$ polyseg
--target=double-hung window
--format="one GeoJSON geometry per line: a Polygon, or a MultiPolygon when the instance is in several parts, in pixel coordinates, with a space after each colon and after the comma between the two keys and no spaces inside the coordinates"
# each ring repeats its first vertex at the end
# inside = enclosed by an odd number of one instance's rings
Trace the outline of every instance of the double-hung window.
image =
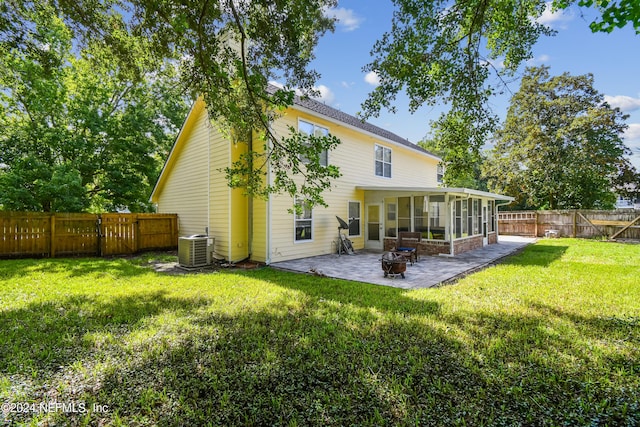
{"type": "Polygon", "coordinates": [[[312,241],[313,219],[313,215],[312,210],[305,201],[304,199],[296,199],[295,202],[296,210],[294,219],[295,237],[295,241],[297,242],[312,241]]]}
{"type": "MultiPolygon", "coordinates": [[[[299,132],[318,137],[323,137],[328,135],[329,133],[328,129],[300,119],[298,122],[298,130],[299,132]]],[[[323,150],[320,154],[319,162],[321,166],[328,166],[328,154],[327,150],[323,150]]],[[[306,157],[301,155],[300,158],[303,163],[308,163],[309,161],[306,157]]]]}
{"type": "Polygon", "coordinates": [[[391,178],[391,149],[386,147],[375,144],[375,175],[382,177],[391,178]]]}

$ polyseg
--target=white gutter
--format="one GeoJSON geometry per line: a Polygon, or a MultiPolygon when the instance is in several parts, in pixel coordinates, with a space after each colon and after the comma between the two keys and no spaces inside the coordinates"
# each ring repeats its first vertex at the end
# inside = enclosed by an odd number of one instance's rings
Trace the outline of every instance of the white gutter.
{"type": "MultiPolygon", "coordinates": [[[[208,149],[207,170],[207,181],[208,179],[207,188],[208,188],[207,195],[207,218],[206,235],[209,236],[211,221],[210,209],[211,205],[211,173],[210,175],[211,169],[211,126],[207,126],[208,137],[207,140],[208,149]]],[[[215,253],[215,243],[213,249],[215,253]]],[[[207,114],[207,120],[208,118],[208,112],[207,114]]]]}
{"type": "MultiPolygon", "coordinates": [[[[269,194],[267,198],[267,209],[265,221],[266,231],[266,245],[265,264],[268,265],[271,263],[271,235],[272,203],[272,194],[269,194]]],[[[271,164],[269,161],[267,164],[267,173],[266,177],[267,181],[267,185],[270,186],[271,182],[271,164]]],[[[269,126],[269,130],[272,131],[271,124],[270,122],[269,126]]],[[[270,150],[270,141],[267,145],[270,150]]]]}
{"type": "Polygon", "coordinates": [[[425,193],[446,194],[450,194],[463,197],[468,197],[473,196],[482,197],[511,202],[516,199],[512,197],[483,191],[464,188],[432,187],[403,187],[391,186],[387,187],[383,186],[356,186],[356,190],[373,191],[406,192],[411,193],[425,193]]]}

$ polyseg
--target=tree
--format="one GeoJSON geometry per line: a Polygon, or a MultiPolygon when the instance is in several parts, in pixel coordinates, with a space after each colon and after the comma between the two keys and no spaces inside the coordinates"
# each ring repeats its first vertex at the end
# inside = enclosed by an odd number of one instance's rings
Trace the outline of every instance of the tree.
{"type": "Polygon", "coordinates": [[[448,187],[455,187],[470,188],[487,191],[486,179],[481,176],[481,168],[486,156],[482,153],[466,149],[459,141],[467,141],[473,128],[473,123],[469,123],[466,117],[454,114],[446,116],[447,120],[442,122],[443,126],[435,130],[433,139],[425,138],[418,145],[436,154],[443,159],[444,173],[443,182],[448,187]]]}
{"type": "MultiPolygon", "coordinates": [[[[616,28],[621,28],[631,23],[638,34],[640,34],[640,4],[635,0],[578,0],[577,5],[585,7],[593,7],[599,9],[602,15],[601,20],[596,20],[589,24],[593,32],[611,32],[616,28]]],[[[555,3],[557,8],[565,8],[575,2],[575,0],[556,0],[555,3]]]]}
{"type": "MultiPolygon", "coordinates": [[[[272,133],[270,125],[279,112],[293,103],[295,88],[312,95],[318,74],[308,67],[318,38],[334,28],[334,21],[324,11],[336,5],[336,0],[228,0],[195,2],[190,0],[42,0],[35,2],[5,0],[0,6],[0,47],[12,46],[24,51],[30,48],[28,35],[34,28],[29,16],[40,8],[51,7],[73,30],[76,43],[101,42],[111,47],[124,64],[135,62],[141,50],[129,42],[132,36],[146,43],[143,52],[149,52],[151,58],[182,57],[181,82],[192,93],[204,95],[210,114],[238,143],[248,143],[249,153],[227,170],[230,185],[244,187],[249,195],[262,195],[282,191],[306,197],[309,204],[325,204],[321,194],[340,173],[335,167],[324,167],[317,161],[301,162],[301,158],[319,159],[322,151],[336,146],[340,142],[331,136],[311,138],[304,134],[282,139],[272,133]],[[270,91],[268,81],[285,79],[286,88],[270,91]],[[267,162],[272,165],[274,180],[265,182],[267,162]],[[301,156],[298,149],[303,147],[317,155],[301,156]]],[[[497,122],[494,114],[486,107],[488,98],[501,88],[501,81],[496,85],[488,84],[494,61],[500,58],[505,66],[499,75],[501,79],[513,72],[530,56],[531,47],[541,34],[549,34],[550,30],[535,22],[545,9],[547,0],[454,0],[419,1],[415,0],[394,0],[399,9],[394,14],[392,31],[384,36],[373,48],[374,61],[365,68],[379,73],[382,83],[363,106],[365,117],[377,114],[381,108],[390,108],[396,94],[406,86],[414,110],[424,103],[449,102],[453,116],[461,114],[475,127],[469,141],[450,139],[461,146],[455,151],[477,151],[497,122]]],[[[605,11],[626,12],[614,14],[616,23],[639,21],[633,0],[621,0],[619,4],[602,0],[579,0],[586,5],[603,5],[605,11]]],[[[573,4],[577,0],[556,0],[559,7],[573,4]]],[[[443,128],[448,119],[444,116],[439,123],[443,128]]],[[[133,67],[132,76],[136,77],[137,67],[133,67]]]]}
{"type": "MultiPolygon", "coordinates": [[[[394,102],[399,92],[406,91],[409,98],[409,108],[413,112],[423,105],[446,104],[450,109],[433,124],[436,131],[447,132],[451,124],[463,120],[473,125],[465,140],[451,136],[446,140],[452,151],[462,153],[470,152],[476,155],[498,123],[495,115],[488,105],[488,100],[495,94],[504,92],[508,83],[523,62],[531,58],[533,46],[542,35],[552,35],[553,31],[537,21],[547,7],[548,0],[436,0],[427,2],[416,0],[393,0],[397,8],[394,13],[391,30],[375,43],[371,53],[373,60],[363,70],[377,73],[380,83],[363,104],[363,117],[377,116],[383,108],[395,112],[394,102]]],[[[602,0],[555,0],[554,7],[565,8],[573,4],[602,9],[602,22],[592,24],[592,30],[609,31],[630,22],[640,32],[640,7],[635,0],[606,1],[602,0]]],[[[449,169],[468,166],[468,161],[451,164],[449,169]]]]}
{"type": "Polygon", "coordinates": [[[627,126],[623,121],[627,118],[616,108],[612,108],[604,102],[604,98],[593,86],[593,75],[572,76],[567,73],[554,77],[550,76],[548,67],[536,67],[526,69],[519,91],[512,98],[505,123],[496,134],[496,143],[491,155],[485,164],[484,172],[491,190],[516,197],[517,207],[535,209],[612,209],[616,199],[614,190],[621,176],[630,171],[635,174],[626,156],[631,153],[620,138],[627,126]]]}
{"type": "Polygon", "coordinates": [[[248,153],[226,170],[230,186],[245,188],[247,194],[260,196],[283,191],[306,198],[309,205],[325,204],[321,192],[331,186],[331,179],[341,175],[336,167],[323,167],[318,160],[323,150],[334,148],[340,141],[331,136],[314,137],[291,130],[293,135],[289,138],[279,137],[271,131],[271,122],[287,107],[293,105],[295,90],[313,96],[318,73],[308,67],[319,37],[334,27],[334,20],[324,12],[336,4],[336,0],[263,0],[241,1],[232,0],[195,2],[187,0],[166,1],[148,0],[48,0],[33,3],[8,0],[12,8],[0,8],[0,41],[22,48],[28,48],[22,35],[31,32],[28,16],[44,5],[52,7],[74,30],[76,41],[84,43],[88,40],[106,42],[119,56],[123,64],[135,63],[137,55],[129,42],[131,36],[145,41],[145,50],[156,60],[167,57],[181,59],[180,80],[185,91],[204,96],[210,117],[234,142],[248,144],[248,153]],[[285,88],[273,90],[267,83],[281,80],[286,82],[285,88]],[[271,164],[272,182],[265,181],[267,164],[271,164]],[[307,152],[301,157],[301,148],[307,152]]]}
{"type": "Polygon", "coordinates": [[[0,204],[4,209],[46,211],[103,211],[126,207],[133,211],[149,211],[148,196],[175,135],[186,114],[187,104],[172,82],[176,75],[175,66],[167,64],[159,68],[154,64],[137,64],[138,80],[125,79],[119,74],[126,72],[109,47],[91,42],[77,57],[72,54],[72,36],[66,25],[49,9],[42,7],[30,17],[35,27],[23,39],[28,49],[9,48],[0,54],[0,126],[3,130],[0,140],[0,204]]]}

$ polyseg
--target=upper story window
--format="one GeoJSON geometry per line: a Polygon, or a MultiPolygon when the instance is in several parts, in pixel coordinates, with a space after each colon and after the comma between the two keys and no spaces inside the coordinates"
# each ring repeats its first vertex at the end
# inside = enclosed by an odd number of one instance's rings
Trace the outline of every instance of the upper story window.
{"type": "Polygon", "coordinates": [[[375,175],[382,177],[391,178],[391,167],[392,163],[391,156],[391,149],[386,147],[375,144],[375,175]]]}
{"type": "MultiPolygon", "coordinates": [[[[298,130],[299,132],[320,137],[327,136],[329,133],[328,129],[300,119],[298,122],[298,130]]],[[[320,154],[320,163],[323,167],[328,165],[328,155],[327,150],[323,150],[320,154]]],[[[308,159],[301,156],[301,160],[305,163],[308,163],[308,159]]]]}
{"type": "Polygon", "coordinates": [[[442,184],[443,183],[444,171],[444,167],[442,163],[439,163],[437,166],[437,182],[438,184],[442,184]]]}

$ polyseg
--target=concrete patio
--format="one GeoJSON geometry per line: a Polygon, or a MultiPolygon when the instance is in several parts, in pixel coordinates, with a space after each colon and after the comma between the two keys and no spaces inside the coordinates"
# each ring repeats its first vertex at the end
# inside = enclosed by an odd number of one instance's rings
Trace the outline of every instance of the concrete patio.
{"type": "Polygon", "coordinates": [[[353,255],[342,255],[332,254],[274,263],[270,267],[297,272],[317,274],[330,277],[370,283],[406,289],[413,289],[433,287],[461,276],[483,268],[533,243],[537,239],[512,236],[500,236],[499,243],[491,245],[452,257],[438,256],[421,256],[418,262],[411,265],[407,263],[404,279],[399,276],[385,278],[382,269],[380,260],[382,253],[378,252],[362,250],[353,255]]]}

